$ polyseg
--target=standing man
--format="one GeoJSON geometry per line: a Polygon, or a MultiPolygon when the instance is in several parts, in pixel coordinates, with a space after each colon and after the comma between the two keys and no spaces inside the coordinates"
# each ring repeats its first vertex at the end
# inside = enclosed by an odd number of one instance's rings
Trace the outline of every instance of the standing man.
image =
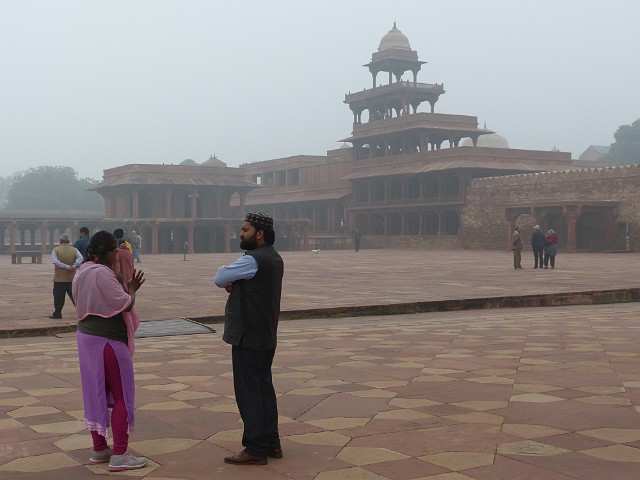
{"type": "Polygon", "coordinates": [[[354,234],[354,242],[355,252],[359,252],[360,247],[361,235],[362,237],[361,233],[357,227],[356,228],[354,234]]]}
{"type": "Polygon", "coordinates": [[[73,247],[77,249],[84,258],[86,250],[90,239],[89,230],[86,226],[82,226],[79,231],[79,237],[74,244],[73,247]]]}
{"type": "Polygon", "coordinates": [[[136,263],[141,263],[140,256],[141,242],[141,238],[134,229],[131,232],[131,242],[130,242],[132,249],[132,253],[136,263]]]}
{"type": "Polygon", "coordinates": [[[282,281],[284,269],[282,258],[273,247],[275,236],[272,218],[262,213],[248,213],[242,225],[240,235],[240,248],[247,251],[231,265],[223,265],[216,271],[215,284],[230,293],[225,308],[225,319],[223,340],[232,345],[232,356],[234,388],[237,405],[244,425],[242,444],[245,448],[240,453],[224,458],[225,463],[237,465],[267,464],[267,457],[278,458],[283,457],[278,430],[278,411],[271,369],[277,342],[277,330],[280,308],[282,281]]]}
{"type": "Polygon", "coordinates": [[[66,294],[74,302],[72,294],[72,282],[76,270],[83,262],[83,258],[78,249],[69,245],[70,241],[67,234],[62,234],[59,239],[60,244],[53,249],[51,257],[54,268],[53,290],[54,306],[54,312],[48,317],[52,319],[62,319],[61,312],[64,306],[66,294]]]}
{"type": "Polygon", "coordinates": [[[522,269],[521,262],[521,254],[523,247],[523,242],[520,236],[520,231],[519,227],[516,227],[512,236],[512,247],[514,258],[514,269],[522,269]]]}
{"type": "Polygon", "coordinates": [[[539,225],[535,225],[534,228],[531,239],[531,243],[534,255],[535,262],[534,269],[540,268],[541,270],[543,267],[543,256],[545,245],[545,235],[541,230],[539,225]]]}

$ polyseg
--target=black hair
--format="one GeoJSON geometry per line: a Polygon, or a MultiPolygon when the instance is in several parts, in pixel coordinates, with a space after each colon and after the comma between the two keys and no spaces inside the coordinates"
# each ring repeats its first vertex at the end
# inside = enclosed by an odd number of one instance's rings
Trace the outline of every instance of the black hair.
{"type": "Polygon", "coordinates": [[[258,229],[263,230],[263,231],[265,243],[269,244],[270,245],[274,245],[275,241],[275,232],[273,228],[271,227],[261,227],[258,229]]]}
{"type": "Polygon", "coordinates": [[[123,238],[124,234],[123,229],[119,228],[113,231],[113,235],[117,238],[119,239],[123,238]]]}
{"type": "Polygon", "coordinates": [[[92,261],[97,258],[100,263],[102,263],[107,253],[117,248],[117,240],[115,236],[109,232],[105,231],[99,231],[92,236],[86,250],[86,261],[92,261]]]}
{"type": "Polygon", "coordinates": [[[90,233],[88,227],[84,226],[82,227],[81,227],[79,231],[82,233],[85,233],[87,235],[90,233]]]}

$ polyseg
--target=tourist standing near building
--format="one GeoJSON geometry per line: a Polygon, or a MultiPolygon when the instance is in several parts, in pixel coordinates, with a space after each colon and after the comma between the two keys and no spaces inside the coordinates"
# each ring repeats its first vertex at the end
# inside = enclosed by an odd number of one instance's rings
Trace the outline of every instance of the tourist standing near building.
{"type": "Polygon", "coordinates": [[[279,458],[283,457],[278,430],[278,410],[271,369],[277,343],[277,332],[284,267],[282,258],[274,248],[275,236],[272,218],[262,213],[249,213],[242,225],[240,235],[240,248],[247,251],[232,264],[220,266],[215,277],[215,284],[230,293],[225,308],[224,341],[232,345],[232,357],[234,388],[236,401],[244,426],[242,444],[245,448],[240,452],[224,459],[225,463],[237,465],[255,464],[266,465],[268,457],[279,458]]]}
{"type": "Polygon", "coordinates": [[[514,269],[522,269],[521,262],[521,254],[523,247],[523,242],[520,235],[520,228],[516,226],[514,232],[512,236],[512,246],[514,261],[514,269]]]}
{"type": "Polygon", "coordinates": [[[83,257],[78,249],[69,245],[70,241],[67,234],[62,234],[59,239],[60,244],[52,250],[51,258],[54,268],[53,288],[54,310],[48,318],[55,319],[63,318],[61,313],[65,303],[65,297],[67,294],[73,303],[74,299],[72,293],[72,283],[76,270],[83,263],[83,257]]]}
{"type": "Polygon", "coordinates": [[[549,262],[551,264],[551,268],[554,269],[555,267],[555,259],[557,252],[558,237],[553,229],[549,229],[545,238],[545,242],[544,261],[544,268],[548,269],[549,262]]]}
{"type": "Polygon", "coordinates": [[[121,471],[142,468],[148,463],[146,458],[128,454],[129,435],[134,431],[135,395],[134,373],[132,358],[135,350],[134,335],[140,322],[134,308],[137,291],[145,281],[143,272],[137,272],[127,285],[127,293],[117,278],[115,272],[117,241],[114,235],[103,230],[94,234],[88,245],[86,262],[80,268],[73,282],[73,293],[77,301],[77,341],[84,410],[83,422],[92,434],[93,449],[89,464],[109,463],[109,471],[121,471]],[[110,425],[113,433],[113,449],[109,448],[107,441],[110,425]]]}
{"type": "Polygon", "coordinates": [[[130,239],[131,239],[130,243],[132,248],[132,252],[134,259],[135,263],[141,263],[140,257],[141,241],[141,237],[137,234],[136,230],[132,230],[130,239]]]}
{"type": "Polygon", "coordinates": [[[353,235],[354,237],[354,250],[355,252],[359,252],[361,239],[361,233],[357,227],[356,228],[353,235]]]}
{"type": "Polygon", "coordinates": [[[543,257],[545,245],[545,236],[538,225],[535,225],[531,238],[531,243],[533,251],[535,262],[534,269],[540,268],[541,270],[543,267],[543,257]]]}
{"type": "Polygon", "coordinates": [[[84,226],[79,229],[79,237],[74,243],[73,247],[78,249],[83,257],[85,256],[86,249],[90,239],[89,231],[88,227],[84,226]]]}

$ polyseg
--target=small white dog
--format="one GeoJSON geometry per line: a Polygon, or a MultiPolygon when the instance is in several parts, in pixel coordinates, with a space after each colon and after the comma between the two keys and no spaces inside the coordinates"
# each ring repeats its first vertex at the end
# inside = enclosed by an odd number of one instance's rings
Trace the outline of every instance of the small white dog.
{"type": "Polygon", "coordinates": [[[312,255],[317,255],[315,256],[319,255],[320,251],[320,249],[315,249],[311,250],[312,255]]]}

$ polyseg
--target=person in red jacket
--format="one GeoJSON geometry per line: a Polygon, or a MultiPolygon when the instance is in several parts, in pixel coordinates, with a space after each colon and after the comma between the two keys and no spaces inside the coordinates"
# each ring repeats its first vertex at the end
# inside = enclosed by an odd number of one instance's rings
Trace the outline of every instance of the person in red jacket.
{"type": "Polygon", "coordinates": [[[555,267],[555,259],[557,252],[558,237],[553,229],[549,229],[545,238],[544,264],[544,268],[548,269],[549,262],[551,264],[551,268],[554,269],[555,267]]]}

